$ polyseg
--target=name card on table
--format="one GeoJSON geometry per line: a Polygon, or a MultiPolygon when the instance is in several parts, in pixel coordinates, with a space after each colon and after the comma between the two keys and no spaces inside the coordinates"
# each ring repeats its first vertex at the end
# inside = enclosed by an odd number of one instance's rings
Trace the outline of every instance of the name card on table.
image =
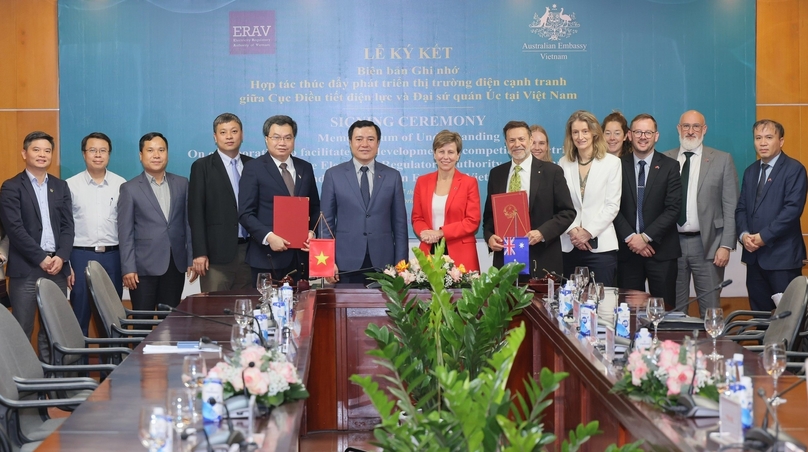
{"type": "Polygon", "coordinates": [[[609,361],[613,361],[615,358],[615,332],[613,328],[607,327],[605,331],[605,347],[606,359],[609,361]]]}
{"type": "Polygon", "coordinates": [[[733,398],[726,395],[722,394],[719,400],[720,431],[722,436],[733,438],[734,440],[743,441],[742,409],[741,404],[733,398]]]}

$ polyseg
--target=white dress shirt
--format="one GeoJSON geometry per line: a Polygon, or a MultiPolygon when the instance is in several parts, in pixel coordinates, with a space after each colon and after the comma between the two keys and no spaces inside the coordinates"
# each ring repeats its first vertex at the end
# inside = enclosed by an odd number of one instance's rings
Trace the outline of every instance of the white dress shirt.
{"type": "Polygon", "coordinates": [[[117,207],[120,187],[126,180],[108,169],[101,184],[97,184],[86,170],[71,177],[66,180],[71,193],[72,201],[72,209],[75,228],[74,246],[84,247],[105,246],[113,246],[118,245],[117,219],[117,207]]]}

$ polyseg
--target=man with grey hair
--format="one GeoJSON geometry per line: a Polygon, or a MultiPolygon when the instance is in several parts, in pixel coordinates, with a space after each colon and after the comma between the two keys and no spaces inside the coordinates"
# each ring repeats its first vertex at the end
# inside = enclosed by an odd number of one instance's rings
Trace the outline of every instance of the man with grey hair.
{"type": "Polygon", "coordinates": [[[682,114],[678,126],[680,146],[663,153],[679,162],[682,190],[682,205],[677,222],[677,231],[682,254],[678,259],[678,274],[676,282],[676,309],[684,310],[689,299],[691,275],[697,296],[702,297],[699,301],[700,315],[704,317],[707,307],[720,307],[720,291],[710,291],[723,281],[725,268],[729,261],[729,253],[736,247],[735,224],[735,209],[738,197],[738,177],[731,154],[703,145],[703,138],[707,131],[707,125],[704,116],[695,109],[682,114]]]}

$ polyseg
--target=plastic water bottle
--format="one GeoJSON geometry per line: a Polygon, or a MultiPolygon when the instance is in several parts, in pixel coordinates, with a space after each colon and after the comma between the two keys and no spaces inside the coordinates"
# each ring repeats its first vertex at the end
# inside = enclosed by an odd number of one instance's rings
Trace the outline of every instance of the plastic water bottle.
{"type": "Polygon", "coordinates": [[[580,324],[579,322],[580,329],[579,329],[581,336],[586,337],[596,334],[597,329],[597,325],[591,325],[591,313],[596,311],[596,305],[592,302],[588,301],[580,306],[580,312],[580,324]]]}
{"type": "Polygon", "coordinates": [[[642,328],[636,333],[635,344],[635,349],[640,350],[646,350],[651,348],[653,341],[651,334],[647,328],[642,328]]]}
{"type": "Polygon", "coordinates": [[[616,326],[615,331],[617,336],[626,339],[630,339],[630,311],[629,307],[627,303],[620,303],[620,305],[617,309],[616,322],[616,326]]]}
{"type": "Polygon", "coordinates": [[[754,422],[753,407],[753,385],[751,377],[747,376],[743,376],[741,379],[741,384],[743,387],[743,394],[741,398],[741,404],[742,412],[741,419],[744,432],[752,427],[754,422]]]}
{"type": "Polygon", "coordinates": [[[288,327],[288,323],[291,319],[291,311],[293,307],[293,289],[287,281],[280,289],[281,295],[281,299],[283,300],[286,310],[284,327],[288,327]]]}
{"type": "Polygon", "coordinates": [[[559,313],[562,317],[567,315],[572,309],[572,289],[569,281],[559,290],[559,313]]]}
{"type": "Polygon", "coordinates": [[[219,422],[222,417],[223,409],[222,405],[223,401],[223,385],[222,380],[216,372],[211,370],[203,381],[202,390],[202,397],[203,405],[202,409],[203,419],[206,422],[219,422]],[[211,405],[208,401],[212,398],[216,401],[215,405],[211,405]]]}

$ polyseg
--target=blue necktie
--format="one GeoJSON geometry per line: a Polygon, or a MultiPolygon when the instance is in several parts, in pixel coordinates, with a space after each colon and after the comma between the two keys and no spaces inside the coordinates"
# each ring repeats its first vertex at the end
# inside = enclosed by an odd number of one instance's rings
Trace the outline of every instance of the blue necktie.
{"type": "Polygon", "coordinates": [[[646,162],[642,160],[638,162],[640,166],[638,175],[637,190],[637,207],[638,233],[642,233],[644,231],[643,210],[644,193],[646,178],[645,172],[645,168],[646,162]]]}
{"type": "Polygon", "coordinates": [[[364,203],[365,207],[367,208],[370,199],[370,195],[368,175],[368,166],[363,166],[359,169],[362,173],[361,177],[360,190],[364,203]]]}
{"type": "MultiPolygon", "coordinates": [[[[230,162],[231,171],[233,184],[233,188],[236,199],[236,203],[238,207],[238,204],[240,175],[237,168],[238,162],[236,159],[232,159],[230,162]]],[[[246,238],[247,236],[246,230],[239,223],[239,234],[238,232],[240,238],[246,238]]]]}

